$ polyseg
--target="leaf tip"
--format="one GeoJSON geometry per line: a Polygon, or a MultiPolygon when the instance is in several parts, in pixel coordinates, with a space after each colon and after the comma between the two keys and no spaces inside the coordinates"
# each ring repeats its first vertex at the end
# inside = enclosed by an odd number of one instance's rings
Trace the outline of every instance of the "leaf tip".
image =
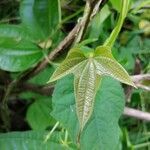
{"type": "Polygon", "coordinates": [[[134,82],[132,82],[132,86],[137,89],[138,89],[138,88],[134,82]]]}
{"type": "Polygon", "coordinates": [[[50,79],[46,82],[48,83],[46,84],[51,83],[57,80],[54,76],[53,78],[53,74],[51,78],[50,76],[50,79]]]}
{"type": "Polygon", "coordinates": [[[133,82],[131,78],[129,79],[131,80],[125,83],[126,84],[133,87],[137,89],[137,87],[135,83],[133,82]]]}

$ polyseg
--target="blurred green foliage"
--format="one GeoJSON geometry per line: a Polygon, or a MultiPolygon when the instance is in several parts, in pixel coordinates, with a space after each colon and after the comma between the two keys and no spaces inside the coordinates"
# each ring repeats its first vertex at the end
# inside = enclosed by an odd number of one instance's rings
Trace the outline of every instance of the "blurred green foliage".
{"type": "MultiPolygon", "coordinates": [[[[1,0],[0,3],[0,84],[0,99],[3,94],[7,86],[9,81],[17,77],[23,72],[31,69],[39,63],[48,53],[54,49],[63,38],[71,30],[83,13],[85,2],[80,0],[61,0],[60,2],[52,0],[1,0]],[[49,41],[52,43],[46,46],[49,41]],[[21,40],[23,44],[19,44],[21,40]]],[[[76,118],[72,118],[76,114],[71,114],[74,109],[74,101],[70,101],[72,90],[71,86],[67,86],[65,79],[57,83],[58,89],[56,89],[53,99],[51,95],[42,95],[38,94],[34,91],[27,92],[26,90],[15,89],[8,99],[16,101],[18,99],[26,103],[25,115],[21,116],[29,125],[28,130],[34,130],[25,132],[0,134],[0,149],[4,150],[17,149],[41,150],[54,149],[68,149],[72,150],[77,149],[78,146],[74,144],[76,141],[75,136],[77,127],[74,127],[76,118]],[[52,131],[58,120],[60,123],[50,137],[46,144],[42,145],[48,132],[52,131]],[[59,97],[56,96],[56,92],[60,93],[56,90],[66,87],[59,97]],[[60,106],[55,104],[57,103],[61,104],[60,106]],[[66,129],[70,132],[69,134],[66,129]]],[[[150,73],[150,38],[150,16],[149,14],[150,0],[132,0],[130,5],[129,12],[112,51],[114,56],[124,67],[131,75],[136,74],[143,74],[150,73]]],[[[129,150],[150,150],[150,123],[125,116],[122,116],[119,121],[120,129],[120,144],[118,145],[118,149],[129,150]]],[[[94,42],[87,45],[94,48],[103,43],[107,38],[114,27],[120,10],[120,0],[110,0],[96,15],[91,21],[85,34],[85,39],[98,39],[94,42]]],[[[150,93],[142,89],[132,89],[129,98],[131,102],[126,102],[126,106],[150,112],[150,93]]],[[[44,86],[58,63],[65,58],[66,52],[63,52],[43,71],[27,82],[28,84],[32,84],[40,86],[44,86]]],[[[85,129],[90,131],[88,133],[84,131],[82,143],[83,145],[83,150],[91,149],[93,148],[87,146],[92,144],[91,140],[96,140],[94,135],[98,134],[100,133],[95,133],[95,128],[94,124],[90,124],[93,129],[85,129]],[[90,139],[89,135],[93,137],[90,139]]],[[[118,91],[120,86],[118,83],[109,83],[112,84],[117,84],[114,89],[110,89],[110,93],[108,94],[108,98],[112,91],[116,94],[119,92],[113,90],[118,86],[118,91]]],[[[0,118],[0,131],[3,132],[6,130],[0,118]]],[[[111,116],[108,116],[108,120],[105,127],[111,123],[111,116]]],[[[143,81],[143,85],[150,85],[149,81],[143,81]]],[[[104,110],[98,110],[98,115],[104,110]]],[[[106,132],[100,139],[105,138],[106,132]]],[[[113,147],[113,143],[107,145],[113,147]]],[[[106,96],[103,100],[107,101],[106,96]]],[[[10,110],[14,113],[17,113],[13,110],[10,110]]],[[[110,125],[110,129],[107,132],[112,129],[110,125]]],[[[18,130],[17,128],[13,130],[18,130]]]]}

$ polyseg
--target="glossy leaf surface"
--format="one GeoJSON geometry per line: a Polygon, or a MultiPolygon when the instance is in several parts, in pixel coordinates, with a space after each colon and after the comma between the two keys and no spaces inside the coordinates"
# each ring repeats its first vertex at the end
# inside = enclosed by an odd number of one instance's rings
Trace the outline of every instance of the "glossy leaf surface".
{"type": "Polygon", "coordinates": [[[59,0],[23,0],[21,3],[20,14],[22,19],[23,25],[27,30],[30,34],[33,34],[35,39],[38,40],[43,40],[47,37],[51,35],[56,29],[57,28],[60,21],[61,14],[60,13],[60,7],[59,0]]]}
{"type": "Polygon", "coordinates": [[[31,42],[24,40],[23,41],[17,38],[1,38],[0,47],[0,68],[7,71],[16,72],[25,70],[31,67],[35,64],[41,59],[43,55],[41,49],[39,49],[36,45],[31,42]]]}
{"type": "Polygon", "coordinates": [[[25,39],[26,40],[30,40],[31,41],[32,40],[32,36],[25,32],[27,31],[23,29],[25,28],[20,27],[22,26],[17,25],[1,24],[0,27],[0,37],[5,38],[15,38],[19,40],[25,39]]]}

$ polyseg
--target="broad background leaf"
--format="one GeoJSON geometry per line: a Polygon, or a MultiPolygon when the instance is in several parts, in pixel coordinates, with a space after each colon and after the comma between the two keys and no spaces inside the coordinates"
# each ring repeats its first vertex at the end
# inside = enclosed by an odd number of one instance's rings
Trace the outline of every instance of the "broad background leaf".
{"type": "MultiPolygon", "coordinates": [[[[92,150],[98,149],[109,150],[114,150],[118,147],[119,141],[119,134],[120,132],[118,124],[118,120],[120,116],[123,111],[124,105],[124,96],[123,91],[120,85],[117,81],[107,77],[103,77],[101,85],[100,88],[97,93],[94,107],[94,111],[92,116],[85,127],[82,134],[81,135],[81,149],[92,150]]],[[[74,141],[75,142],[78,134],[79,126],[76,114],[75,106],[75,102],[73,84],[73,76],[69,76],[57,82],[53,96],[53,110],[52,115],[58,120],[68,129],[70,134],[74,141]]]]}
{"type": "MultiPolygon", "coordinates": [[[[29,92],[25,91],[26,92],[23,92],[19,95],[20,99],[33,102],[28,108],[26,115],[26,119],[28,122],[31,128],[35,130],[42,130],[54,125],[56,121],[54,121],[54,120],[50,114],[51,110],[52,112],[51,102],[52,104],[51,96],[47,96],[41,95],[38,94],[33,92],[29,92]]],[[[27,82],[29,82],[35,85],[35,84],[42,85],[40,86],[45,85],[49,78],[49,77],[52,73],[54,69],[52,66],[49,66],[42,71],[36,76],[30,80],[27,82]]],[[[48,94],[51,92],[50,89],[48,94]]],[[[48,92],[47,90],[46,94],[48,92]]]]}
{"type": "Polygon", "coordinates": [[[0,39],[2,39],[2,42],[0,44],[0,68],[4,70],[14,72],[23,71],[33,66],[37,63],[39,62],[43,55],[42,53],[42,49],[37,46],[41,41],[41,40],[45,40],[43,42],[51,41],[50,34],[52,37],[54,42],[53,43],[52,47],[54,48],[59,42],[62,39],[63,35],[59,30],[56,30],[61,20],[60,5],[59,0],[23,0],[21,3],[20,11],[21,17],[23,23],[20,25],[12,25],[6,24],[0,25],[0,39]]]}
{"type": "Polygon", "coordinates": [[[27,30],[30,34],[33,34],[36,40],[44,40],[44,39],[49,37],[52,33],[54,33],[60,22],[60,15],[61,17],[60,11],[60,7],[59,0],[23,0],[21,4],[20,10],[20,14],[22,19],[23,25],[27,30]]]}
{"type": "Polygon", "coordinates": [[[38,95],[36,95],[36,97],[35,102],[30,105],[27,111],[27,113],[26,118],[29,124],[33,130],[43,130],[52,125],[54,125],[55,121],[54,120],[51,116],[50,113],[52,109],[51,106],[51,99],[50,97],[46,97],[38,95]]]}
{"type": "Polygon", "coordinates": [[[1,24],[0,27],[0,37],[12,38],[16,38],[21,40],[24,39],[28,40],[32,40],[32,36],[25,32],[27,31],[22,27],[19,25],[1,24]]]}
{"type": "Polygon", "coordinates": [[[42,57],[43,55],[41,49],[36,46],[36,45],[31,42],[26,40],[22,40],[17,38],[6,38],[2,37],[4,38],[0,38],[0,68],[4,70],[15,72],[22,71],[27,69],[31,67],[37,63],[42,57]]]}
{"type": "Polygon", "coordinates": [[[61,150],[69,150],[69,148],[64,147],[60,144],[60,140],[61,134],[57,132],[52,134],[51,138],[45,143],[44,142],[45,138],[48,133],[49,132],[43,131],[29,131],[25,132],[15,132],[3,134],[0,134],[0,149],[3,150],[61,150]]]}

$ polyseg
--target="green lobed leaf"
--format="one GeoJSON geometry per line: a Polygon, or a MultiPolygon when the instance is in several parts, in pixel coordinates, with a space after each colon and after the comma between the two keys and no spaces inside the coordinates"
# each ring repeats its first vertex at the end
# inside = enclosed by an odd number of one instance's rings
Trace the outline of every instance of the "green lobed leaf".
{"type": "MultiPolygon", "coordinates": [[[[94,107],[92,116],[86,125],[81,135],[80,145],[82,150],[96,150],[100,149],[105,150],[114,150],[118,149],[119,139],[120,130],[118,124],[118,120],[120,116],[123,111],[125,99],[123,90],[119,83],[115,80],[111,78],[105,77],[101,80],[101,85],[96,95],[94,107]]],[[[54,118],[61,122],[69,132],[74,142],[76,142],[79,129],[79,125],[76,113],[75,107],[75,101],[73,83],[73,76],[68,76],[58,81],[56,85],[54,90],[52,102],[53,102],[53,110],[52,114],[54,118]]]]}
{"type": "Polygon", "coordinates": [[[101,78],[101,76],[109,76],[129,85],[135,86],[130,77],[123,67],[114,59],[111,53],[111,50],[109,46],[100,46],[94,51],[96,52],[91,51],[91,49],[87,51],[87,55],[85,51],[80,51],[80,49],[72,49],[68,55],[67,57],[56,71],[55,71],[50,80],[51,82],[61,78],[67,75],[67,74],[74,73],[75,77],[74,88],[75,92],[76,106],[76,110],[78,118],[80,125],[80,130],[82,131],[85,125],[91,116],[93,110],[93,106],[97,87],[97,84],[99,84],[98,78],[101,78]],[[84,58],[87,57],[86,59],[84,58]]]}
{"type": "Polygon", "coordinates": [[[6,38],[2,37],[4,38],[0,38],[0,68],[3,70],[14,72],[22,71],[27,69],[33,66],[37,63],[39,62],[43,55],[42,51],[36,45],[31,42],[24,40],[23,40],[16,38],[6,38]]]}
{"type": "Polygon", "coordinates": [[[23,25],[27,30],[30,34],[34,35],[34,38],[37,40],[46,40],[44,39],[48,37],[53,33],[54,33],[57,28],[60,21],[61,14],[60,13],[60,4],[59,0],[24,0],[21,2],[20,13],[22,19],[23,25]]]}
{"type": "MultiPolygon", "coordinates": [[[[53,133],[50,139],[46,142],[44,142],[45,138],[48,133],[49,132],[41,131],[28,131],[26,132],[13,132],[4,134],[0,134],[0,149],[3,150],[48,150],[52,149],[53,150],[57,150],[61,149],[62,150],[66,150],[67,148],[61,145],[60,142],[61,138],[61,134],[58,132],[53,133]]],[[[69,150],[69,148],[67,149],[69,150]]]]}

